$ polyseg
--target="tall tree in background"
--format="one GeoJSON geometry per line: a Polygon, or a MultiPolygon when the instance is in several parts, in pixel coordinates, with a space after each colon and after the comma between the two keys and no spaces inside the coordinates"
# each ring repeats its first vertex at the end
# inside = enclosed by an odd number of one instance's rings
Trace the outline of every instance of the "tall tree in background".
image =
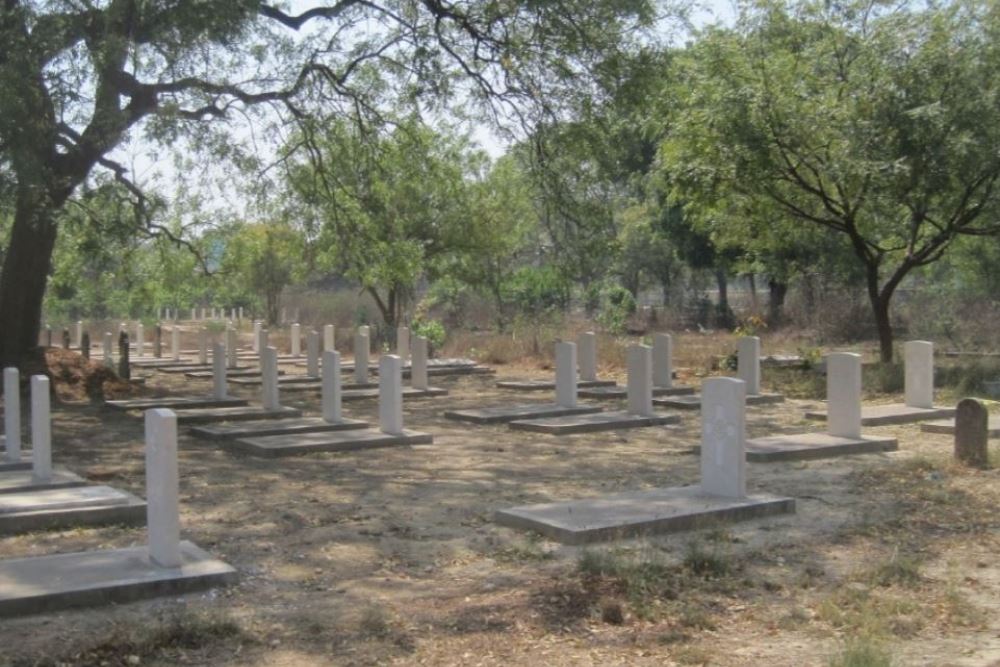
{"type": "Polygon", "coordinates": [[[734,30],[716,30],[705,35],[685,55],[685,77],[667,93],[678,106],[667,120],[669,132],[660,156],[677,200],[698,205],[716,201],[720,195],[765,200],[798,224],[816,225],[845,236],[865,273],[865,285],[879,337],[881,359],[892,361],[894,344],[889,304],[900,283],[915,269],[938,260],[960,236],[998,233],[1000,161],[1000,5],[976,0],[911,6],[866,1],[862,2],[762,2],[747,8],[734,30]]]}

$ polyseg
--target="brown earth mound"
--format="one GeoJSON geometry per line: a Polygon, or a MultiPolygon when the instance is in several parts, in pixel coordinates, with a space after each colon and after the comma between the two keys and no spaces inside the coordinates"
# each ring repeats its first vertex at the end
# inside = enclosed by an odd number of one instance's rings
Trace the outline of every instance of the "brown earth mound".
{"type": "Polygon", "coordinates": [[[50,348],[45,351],[46,368],[31,369],[31,373],[44,373],[50,377],[57,397],[62,401],[100,400],[122,398],[132,396],[138,392],[138,387],[127,381],[122,379],[111,369],[98,362],[85,359],[77,352],[59,348],[50,348]]]}

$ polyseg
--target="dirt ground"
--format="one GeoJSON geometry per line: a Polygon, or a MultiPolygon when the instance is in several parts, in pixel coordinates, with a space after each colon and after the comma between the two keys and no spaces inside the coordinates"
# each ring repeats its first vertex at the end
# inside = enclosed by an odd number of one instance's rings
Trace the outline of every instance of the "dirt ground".
{"type": "MultiPolygon", "coordinates": [[[[492,524],[493,511],[515,505],[698,482],[697,458],[688,451],[700,438],[697,413],[683,413],[680,426],[558,437],[512,432],[504,426],[473,426],[442,419],[444,409],[546,400],[544,395],[497,390],[490,376],[468,376],[434,381],[450,390],[449,397],[406,401],[406,426],[434,434],[433,445],[267,460],[235,456],[181,431],[180,454],[182,535],[237,568],[240,584],[204,594],[0,621],[0,665],[644,665],[797,666],[826,665],[863,637],[889,653],[897,665],[1000,665],[1000,469],[976,472],[950,464],[950,437],[921,433],[916,425],[870,429],[899,437],[900,452],[799,463],[749,464],[749,487],[797,498],[797,514],[585,549],[561,545],[492,524]]],[[[89,478],[143,495],[142,420],[84,399],[55,405],[53,429],[55,461],[89,478]]],[[[144,530],[113,527],[0,537],[0,557],[6,558],[135,545],[145,540],[144,530]]],[[[749,436],[819,429],[801,418],[815,400],[748,409],[749,436]]],[[[209,393],[210,383],[147,371],[147,393],[209,393]]],[[[282,402],[318,414],[318,394],[286,391],[282,402]]],[[[376,420],[375,401],[345,404],[345,415],[376,420]]],[[[546,376],[539,368],[501,367],[499,377],[546,376]]]]}

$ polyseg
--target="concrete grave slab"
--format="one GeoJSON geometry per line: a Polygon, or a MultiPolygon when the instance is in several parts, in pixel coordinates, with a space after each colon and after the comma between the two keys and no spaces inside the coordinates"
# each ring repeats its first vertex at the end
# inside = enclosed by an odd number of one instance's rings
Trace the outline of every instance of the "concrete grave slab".
{"type": "MultiPolygon", "coordinates": [[[[212,372],[212,365],[208,363],[204,364],[186,365],[161,367],[154,369],[160,372],[178,374],[184,374],[205,371],[212,372]]],[[[249,366],[238,366],[236,367],[228,367],[226,372],[231,373],[244,370],[258,370],[249,366]]]]}
{"type": "Polygon", "coordinates": [[[679,423],[680,417],[675,415],[641,416],[621,411],[603,412],[529,420],[519,420],[508,423],[511,429],[558,435],[629,429],[679,423]]]}
{"type": "MultiPolygon", "coordinates": [[[[499,388],[520,391],[538,391],[553,390],[557,387],[555,381],[539,380],[504,380],[496,382],[496,386],[499,388]]],[[[578,380],[576,384],[577,388],[614,387],[617,383],[613,380],[578,380]]]]}
{"type": "MultiPolygon", "coordinates": [[[[319,378],[305,375],[287,375],[278,379],[278,383],[283,389],[289,386],[298,384],[315,385],[319,385],[319,378]]],[[[263,383],[262,378],[259,374],[255,376],[237,377],[227,380],[233,384],[248,386],[259,386],[263,383]]],[[[364,388],[377,386],[377,384],[370,383],[366,383],[364,388]]]]}
{"type": "MultiPolygon", "coordinates": [[[[655,398],[653,401],[654,405],[684,410],[698,410],[701,406],[701,398],[700,394],[685,395],[655,398]]],[[[756,406],[780,403],[785,400],[783,395],[766,393],[764,394],[746,395],[746,406],[756,406]]]]}
{"type": "Polygon", "coordinates": [[[239,406],[233,407],[176,410],[178,423],[193,424],[232,421],[242,421],[262,419],[280,419],[301,416],[301,410],[285,406],[280,406],[274,410],[258,406],[239,406]]]}
{"type": "MultiPolygon", "coordinates": [[[[625,399],[627,395],[626,387],[615,385],[614,386],[587,388],[578,391],[578,396],[582,398],[609,399],[625,399]]],[[[695,388],[688,386],[658,387],[655,386],[651,388],[653,397],[666,396],[677,396],[690,395],[695,393],[695,388]]]]}
{"type": "Polygon", "coordinates": [[[366,422],[358,420],[344,419],[338,422],[330,422],[318,417],[297,418],[276,420],[257,420],[226,424],[193,427],[189,432],[199,437],[228,439],[275,435],[290,435],[306,433],[364,429],[370,425],[366,422]]]}
{"type": "MultiPolygon", "coordinates": [[[[261,374],[259,368],[244,368],[231,370],[227,368],[227,378],[234,377],[260,377],[261,374]]],[[[204,371],[198,371],[185,373],[185,376],[194,379],[212,379],[214,374],[211,369],[204,371]]],[[[286,371],[278,370],[278,375],[280,376],[285,374],[286,371]]]]}
{"type": "MultiPolygon", "coordinates": [[[[920,427],[921,431],[925,432],[951,435],[955,434],[956,425],[955,418],[920,423],[920,427]]],[[[988,421],[988,436],[995,438],[1000,437],[1000,416],[991,416],[988,421]]]]}
{"type": "Polygon", "coordinates": [[[537,532],[547,537],[566,544],[579,544],[688,530],[719,521],[733,522],[795,512],[795,499],[755,493],[742,498],[732,498],[704,493],[698,486],[655,489],[566,502],[550,503],[517,507],[496,512],[495,522],[509,527],[537,532]]]}
{"type": "MultiPolygon", "coordinates": [[[[402,394],[404,399],[428,398],[444,396],[448,394],[448,390],[442,388],[430,387],[426,389],[418,389],[411,387],[402,387],[402,394]]],[[[353,401],[370,399],[379,397],[379,391],[376,387],[372,389],[361,389],[349,391],[343,391],[341,395],[341,401],[353,401]]]]}
{"type": "Polygon", "coordinates": [[[222,398],[206,397],[165,397],[106,401],[105,406],[112,409],[125,411],[132,410],[143,410],[156,408],[187,409],[244,406],[249,402],[245,399],[232,397],[222,398]]]}
{"type": "Polygon", "coordinates": [[[70,488],[0,494],[0,534],[13,534],[39,530],[83,526],[118,524],[127,525],[143,525],[146,520],[146,503],[132,494],[106,486],[80,486],[70,488]]]}
{"type": "MultiPolygon", "coordinates": [[[[903,404],[889,404],[885,405],[866,406],[861,409],[861,422],[863,426],[874,426],[904,424],[939,419],[953,418],[955,414],[955,408],[922,408],[910,406],[903,404]]],[[[807,419],[826,421],[827,417],[827,411],[808,411],[805,415],[807,419]]]]}
{"type": "Polygon", "coordinates": [[[805,433],[805,434],[773,436],[751,439],[746,442],[746,461],[756,462],[794,461],[836,457],[850,455],[895,451],[899,448],[896,438],[880,436],[841,437],[823,433],[805,433]]]}
{"type": "Polygon", "coordinates": [[[0,494],[16,493],[83,486],[87,484],[87,480],[64,468],[58,467],[52,469],[51,475],[45,482],[37,479],[31,469],[0,472],[0,494]]]}
{"type": "Polygon", "coordinates": [[[212,557],[190,542],[184,541],[180,544],[182,561],[179,567],[164,568],[151,562],[147,547],[141,547],[13,559],[0,561],[0,616],[14,616],[115,603],[123,603],[162,595],[178,595],[236,582],[237,574],[232,567],[212,557]]]}
{"type": "Polygon", "coordinates": [[[0,473],[7,472],[16,471],[31,470],[33,464],[31,452],[22,452],[20,460],[16,461],[10,461],[6,459],[0,459],[0,473]]]}
{"type": "Polygon", "coordinates": [[[482,408],[471,408],[444,412],[444,418],[480,424],[490,424],[505,423],[521,420],[588,414],[600,412],[602,408],[598,406],[579,405],[574,407],[567,407],[552,403],[538,403],[523,405],[505,405],[482,408]]]}
{"type": "Polygon", "coordinates": [[[399,434],[390,434],[373,429],[318,433],[267,436],[223,441],[223,447],[235,452],[271,458],[300,455],[318,452],[337,452],[419,444],[430,444],[434,441],[430,434],[407,430],[399,434]]]}

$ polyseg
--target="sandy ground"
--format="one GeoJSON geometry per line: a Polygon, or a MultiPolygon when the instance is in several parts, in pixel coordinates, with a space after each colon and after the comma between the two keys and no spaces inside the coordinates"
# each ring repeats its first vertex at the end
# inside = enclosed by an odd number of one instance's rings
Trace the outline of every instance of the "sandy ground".
{"type": "MultiPolygon", "coordinates": [[[[447,421],[440,414],[448,408],[546,400],[544,395],[496,390],[493,376],[438,379],[451,396],[406,402],[406,426],[434,434],[433,445],[267,460],[234,456],[183,433],[180,443],[182,535],[238,568],[242,581],[232,588],[178,598],[0,621],[0,664],[299,665],[431,664],[438,665],[825,665],[852,635],[871,634],[903,665],[986,665],[1000,662],[1000,470],[970,471],[949,464],[950,437],[922,434],[915,425],[870,430],[899,436],[900,452],[803,463],[749,464],[750,488],[796,497],[797,514],[604,547],[618,559],[651,559],[674,568],[673,591],[627,592],[619,581],[596,579],[578,571],[582,549],[562,546],[492,524],[492,512],[506,506],[697,482],[697,459],[687,451],[699,439],[698,415],[683,412],[682,425],[557,438],[447,421]],[[693,543],[707,545],[723,556],[730,571],[715,577],[688,573],[682,564],[693,543]],[[871,575],[904,558],[920,562],[916,580],[881,582],[871,575]],[[142,634],[171,622],[185,630],[159,642],[142,634]],[[604,611],[620,607],[621,619],[604,611]]],[[[53,425],[55,460],[98,482],[144,494],[141,419],[86,403],[56,405],[53,425]]],[[[145,531],[112,527],[0,538],[0,558],[142,544],[145,531]]],[[[800,416],[817,402],[791,401],[748,411],[749,436],[818,429],[800,416]]],[[[211,384],[149,371],[148,391],[205,395],[211,384]]],[[[318,413],[317,394],[285,392],[282,402],[318,413]]],[[[376,420],[375,402],[346,404],[345,415],[376,420]]],[[[499,376],[525,376],[525,370],[507,368],[499,376]]]]}

